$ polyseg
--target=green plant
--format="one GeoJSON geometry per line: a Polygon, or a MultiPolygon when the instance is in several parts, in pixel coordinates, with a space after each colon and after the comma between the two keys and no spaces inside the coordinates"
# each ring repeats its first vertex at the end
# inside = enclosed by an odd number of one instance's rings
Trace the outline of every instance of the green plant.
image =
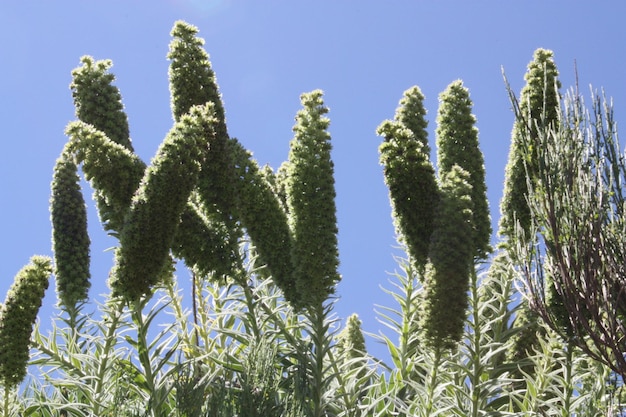
{"type": "Polygon", "coordinates": [[[389,195],[392,208],[392,216],[399,239],[405,246],[421,276],[427,262],[431,235],[433,234],[435,213],[439,199],[434,169],[430,160],[430,148],[428,144],[426,112],[423,103],[424,97],[419,87],[415,86],[404,92],[393,121],[387,119],[377,129],[377,134],[385,138],[379,147],[380,162],[383,167],[385,182],[389,190],[389,195]]]}
{"type": "Polygon", "coordinates": [[[535,310],[551,329],[595,359],[600,361],[622,376],[626,375],[626,360],[623,355],[624,315],[624,278],[623,258],[624,202],[622,186],[626,167],[617,140],[617,131],[610,106],[596,96],[590,112],[586,111],[581,96],[574,90],[566,98],[555,123],[539,122],[526,119],[519,104],[511,92],[511,99],[515,106],[517,119],[526,126],[539,124],[535,137],[529,128],[521,132],[528,149],[536,149],[537,164],[534,181],[527,194],[532,221],[529,237],[525,235],[516,239],[512,251],[526,282],[528,295],[535,310]]]}
{"type": "Polygon", "coordinates": [[[478,259],[486,259],[490,252],[491,222],[486,191],[484,158],[479,146],[476,118],[472,113],[472,103],[468,90],[461,80],[455,80],[439,96],[440,105],[438,110],[436,135],[438,176],[442,180],[458,167],[467,172],[468,176],[466,180],[470,187],[472,240],[475,247],[474,256],[478,259]]]}
{"type": "Polygon", "coordinates": [[[483,163],[468,90],[457,80],[442,93],[437,125],[438,180],[430,160],[423,95],[417,86],[405,91],[393,120],[384,121],[376,131],[384,138],[379,151],[398,237],[408,259],[399,258],[388,293],[394,305],[377,307],[385,331],[373,336],[388,349],[388,361],[370,356],[358,316],[349,316],[342,332],[334,311],[334,288],[339,281],[336,207],[328,113],[320,89],[302,95],[288,161],[276,170],[260,166],[243,144],[228,135],[219,89],[196,27],[176,21],[168,54],[173,127],[148,166],[134,154],[120,93],[113,83],[110,62],[83,57],[71,85],[78,120],[67,125],[68,141],[55,168],[51,206],[60,315],[53,318],[51,331],[45,335],[38,326],[30,333],[52,266],[50,259],[36,256],[19,274],[0,311],[0,367],[4,416],[231,416],[356,417],[411,416],[602,415],[618,411],[624,395],[616,379],[621,364],[608,364],[620,347],[624,312],[621,256],[624,161],[618,149],[612,112],[594,102],[595,120],[591,122],[576,94],[554,117],[558,88],[551,52],[539,50],[529,68],[526,111],[517,105],[511,165],[524,167],[527,187],[518,189],[520,172],[508,175],[501,232],[505,238],[485,271],[481,262],[490,252],[483,163]],[[89,313],[89,239],[85,228],[84,203],[77,173],[79,166],[93,189],[103,229],[117,239],[110,283],[112,291],[89,313]],[[541,319],[523,322],[530,305],[519,296],[528,296],[541,319]],[[514,196],[524,195],[530,205],[515,209],[514,196]],[[529,208],[530,228],[523,230],[523,209],[529,208]],[[599,335],[615,337],[605,346],[597,345],[599,335]],[[188,273],[192,284],[189,292],[180,277],[188,273]],[[519,292],[516,283],[525,278],[527,291],[519,292]],[[591,291],[580,305],[580,287],[591,291]],[[602,300],[615,309],[597,309],[602,300]]]}
{"type": "Polygon", "coordinates": [[[23,381],[26,375],[31,335],[44,294],[49,284],[49,279],[52,272],[51,258],[41,256],[32,256],[29,264],[23,267],[16,275],[3,304],[0,304],[0,344],[2,348],[0,352],[0,385],[3,389],[2,408],[3,415],[8,417],[14,389],[23,381]]]}

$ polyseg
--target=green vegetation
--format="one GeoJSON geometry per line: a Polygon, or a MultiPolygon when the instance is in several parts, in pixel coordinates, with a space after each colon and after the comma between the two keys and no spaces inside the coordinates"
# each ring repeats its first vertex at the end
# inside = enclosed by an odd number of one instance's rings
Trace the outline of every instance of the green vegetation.
{"type": "Polygon", "coordinates": [[[90,240],[87,228],[87,215],[85,203],[80,187],[76,164],[69,152],[63,152],[61,156],[56,163],[53,176],[50,210],[52,223],[53,246],[57,292],[60,303],[69,311],[75,310],[79,304],[87,300],[90,286],[90,240]]]}
{"type": "Polygon", "coordinates": [[[536,175],[537,165],[539,161],[535,144],[524,142],[524,135],[527,129],[532,143],[536,140],[539,129],[548,127],[557,120],[559,111],[559,89],[561,85],[558,79],[559,74],[554,61],[552,51],[541,49],[537,49],[534,54],[533,60],[529,63],[525,76],[526,84],[521,92],[519,100],[519,115],[514,122],[504,187],[504,196],[500,205],[501,215],[499,226],[499,234],[505,238],[511,238],[517,235],[515,228],[518,223],[526,235],[530,233],[531,216],[527,199],[528,190],[527,171],[532,185],[536,175]],[[532,146],[530,155],[525,152],[524,148],[527,144],[532,146]]]}
{"type": "Polygon", "coordinates": [[[31,330],[37,316],[45,291],[48,287],[49,279],[52,272],[51,259],[41,256],[33,256],[28,265],[18,272],[4,302],[0,307],[0,339],[2,343],[2,352],[0,356],[0,377],[4,388],[8,390],[16,386],[24,379],[29,355],[29,344],[31,330]]]}
{"type": "Polygon", "coordinates": [[[499,229],[502,240],[493,253],[484,164],[468,90],[459,79],[441,93],[436,132],[437,174],[431,162],[423,95],[417,86],[405,91],[393,118],[379,125],[380,157],[398,240],[406,253],[386,290],[395,304],[380,307],[379,317],[386,330],[371,336],[355,314],[344,323],[333,314],[335,286],[340,282],[334,175],[328,113],[320,90],[302,94],[287,161],[276,170],[261,166],[237,139],[229,137],[217,82],[197,28],[177,21],[171,34],[169,78],[174,125],[149,164],[134,154],[120,93],[114,85],[110,62],[83,57],[71,84],[77,119],[67,126],[68,141],[54,168],[51,205],[54,260],[37,255],[18,273],[0,309],[0,377],[2,416],[176,416],[315,417],[399,416],[616,415],[621,413],[622,380],[626,375],[623,340],[626,335],[624,185],[626,170],[610,106],[596,98],[589,113],[575,91],[562,101],[552,51],[538,50],[529,66],[520,100],[508,89],[516,114],[499,229]],[[92,188],[103,229],[117,240],[109,280],[110,292],[94,314],[85,312],[90,284],[89,239],[79,169],[92,188]],[[55,274],[59,313],[46,334],[35,323],[51,274],[55,274]],[[193,277],[190,295],[181,289],[173,272],[178,259],[193,277]],[[369,337],[386,346],[389,360],[373,357],[365,347],[369,337]]]}
{"type": "Polygon", "coordinates": [[[444,178],[458,167],[467,173],[467,181],[470,188],[470,203],[473,243],[475,250],[474,256],[478,259],[485,259],[490,251],[491,223],[486,192],[484,159],[479,147],[478,136],[478,131],[475,126],[476,118],[471,112],[472,101],[469,96],[469,91],[459,79],[451,83],[439,97],[440,104],[438,113],[436,134],[438,171],[440,178],[444,178]]]}
{"type": "Polygon", "coordinates": [[[425,118],[426,112],[423,106],[424,97],[419,88],[415,86],[404,92],[393,121],[385,121],[378,127],[377,133],[385,139],[379,148],[380,161],[384,168],[384,176],[389,192],[393,213],[393,218],[400,242],[405,245],[418,271],[423,271],[427,262],[431,235],[433,231],[435,214],[439,198],[434,169],[430,161],[430,152],[426,129],[428,123],[425,118]]]}

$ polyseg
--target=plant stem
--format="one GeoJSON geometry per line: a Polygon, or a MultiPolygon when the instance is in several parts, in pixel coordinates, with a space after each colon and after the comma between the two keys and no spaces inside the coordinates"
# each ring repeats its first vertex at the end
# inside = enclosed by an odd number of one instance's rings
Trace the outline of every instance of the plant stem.
{"type": "Polygon", "coordinates": [[[96,386],[94,392],[94,397],[96,400],[93,405],[94,407],[93,411],[94,415],[100,415],[100,403],[99,399],[104,388],[105,376],[109,361],[110,355],[109,355],[111,348],[115,345],[117,340],[116,333],[119,327],[120,319],[124,306],[124,302],[121,300],[117,300],[116,308],[111,316],[111,322],[107,330],[104,347],[102,353],[99,357],[101,360],[98,366],[96,381],[96,386]]]}
{"type": "Polygon", "coordinates": [[[251,316],[246,325],[249,324],[252,328],[250,329],[255,340],[260,340],[261,330],[258,325],[257,318],[257,311],[256,307],[255,296],[252,292],[251,288],[245,280],[241,280],[240,285],[243,289],[246,300],[246,305],[248,310],[247,315],[251,316]]]}
{"type": "Polygon", "coordinates": [[[197,276],[195,272],[191,270],[192,276],[192,305],[193,317],[195,326],[194,330],[195,340],[196,346],[199,347],[200,345],[198,326],[198,319],[197,296],[197,276]]]}
{"type": "Polygon", "coordinates": [[[338,358],[335,357],[332,350],[329,350],[329,359],[333,369],[336,375],[337,382],[340,388],[340,393],[342,397],[347,410],[354,414],[347,414],[350,415],[356,415],[356,404],[353,404],[348,393],[348,388],[347,390],[345,379],[341,373],[338,364],[338,358]],[[352,406],[355,407],[348,408],[352,406]]]}
{"type": "Polygon", "coordinates": [[[9,417],[9,389],[6,385],[6,384],[7,383],[3,384],[3,392],[4,390],[3,399],[3,413],[4,417],[9,417]]]}
{"type": "Polygon", "coordinates": [[[481,361],[481,327],[479,321],[479,304],[477,276],[475,268],[472,268],[471,277],[471,297],[473,316],[473,347],[471,351],[473,354],[471,358],[472,364],[472,372],[470,376],[472,405],[472,417],[478,417],[480,413],[481,387],[481,383],[480,379],[482,370],[481,361]]]}
{"type": "Polygon", "coordinates": [[[412,335],[411,328],[412,322],[415,318],[413,316],[413,308],[415,307],[414,296],[414,280],[409,270],[405,276],[407,276],[406,297],[404,301],[404,310],[402,316],[402,330],[400,336],[400,363],[401,367],[400,372],[403,380],[408,380],[410,377],[407,370],[409,361],[415,352],[410,351],[410,339],[412,335]]]}
{"type": "Polygon", "coordinates": [[[438,384],[438,368],[440,364],[442,355],[441,348],[437,346],[434,353],[434,360],[433,365],[431,371],[431,376],[430,380],[428,384],[428,393],[427,402],[425,408],[424,416],[430,416],[434,408],[434,401],[435,391],[438,384]]]}
{"type": "Polygon", "coordinates": [[[567,417],[571,415],[570,411],[572,400],[574,388],[572,382],[572,377],[573,353],[574,345],[570,337],[567,343],[567,351],[565,367],[564,372],[564,402],[562,410],[562,416],[567,417]]]}
{"type": "Polygon", "coordinates": [[[137,352],[139,361],[144,371],[144,375],[146,382],[146,386],[150,394],[154,394],[155,390],[154,377],[152,370],[148,348],[149,345],[147,341],[147,329],[142,317],[143,301],[140,299],[134,302],[132,313],[132,319],[136,326],[137,336],[137,352]]]}
{"type": "Polygon", "coordinates": [[[315,395],[313,399],[314,403],[314,417],[321,417],[325,415],[324,393],[324,362],[326,350],[326,332],[324,320],[324,308],[322,303],[319,303],[312,312],[311,316],[312,320],[311,324],[314,335],[314,352],[313,387],[315,395]]]}

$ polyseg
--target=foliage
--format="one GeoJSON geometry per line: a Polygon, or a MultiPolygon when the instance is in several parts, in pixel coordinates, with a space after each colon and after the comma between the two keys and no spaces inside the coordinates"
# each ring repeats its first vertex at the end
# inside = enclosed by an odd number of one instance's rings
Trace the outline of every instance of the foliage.
{"type": "MultiPolygon", "coordinates": [[[[501,214],[498,233],[502,239],[500,246],[507,249],[516,240],[529,238],[531,217],[528,201],[528,186],[536,181],[537,163],[537,129],[544,123],[550,125],[556,121],[560,96],[558,74],[552,51],[537,48],[533,56],[533,60],[529,63],[525,77],[526,83],[521,92],[521,98],[524,103],[522,112],[530,123],[529,127],[519,120],[514,120],[509,156],[505,172],[504,192],[500,207],[501,214]],[[530,127],[533,139],[530,150],[526,149],[527,143],[523,140],[524,128],[530,127]]],[[[539,338],[543,336],[537,313],[526,303],[520,306],[515,320],[523,330],[516,336],[514,346],[508,353],[510,359],[519,361],[520,367],[515,372],[519,377],[523,372],[530,373],[535,371],[532,362],[524,359],[538,347],[539,338]]],[[[558,305],[558,296],[550,298],[555,301],[550,309],[562,317],[562,310],[558,305]]],[[[553,284],[548,284],[549,292],[555,295],[553,284]]]]}
{"type": "MultiPolygon", "coordinates": [[[[405,416],[608,415],[619,410],[622,393],[607,355],[618,345],[594,345],[596,334],[581,338],[581,331],[605,332],[607,323],[621,331],[623,308],[621,257],[623,164],[610,111],[596,111],[595,124],[581,115],[579,101],[558,116],[559,125],[535,122],[533,132],[517,105],[518,139],[533,138],[532,155],[521,154],[522,162],[540,157],[527,182],[533,230],[543,231],[530,247],[515,235],[493,257],[486,272],[479,262],[488,256],[489,219],[484,184],[484,169],[468,91],[459,80],[442,93],[437,125],[438,180],[430,160],[422,93],[417,86],[405,91],[393,120],[382,122],[377,132],[385,139],[379,149],[399,241],[405,245],[407,259],[398,258],[390,289],[384,289],[394,304],[377,308],[384,331],[366,338],[357,315],[349,316],[340,332],[340,319],[334,313],[334,289],[339,280],[336,207],[328,112],[319,89],[302,95],[288,159],[277,171],[259,165],[250,152],[228,134],[219,89],[196,27],[176,21],[170,46],[170,86],[174,125],[149,165],[133,154],[120,95],[108,70],[112,63],[84,57],[73,75],[72,89],[78,120],[67,125],[69,140],[55,166],[51,206],[55,260],[37,256],[18,274],[0,311],[0,383],[4,391],[2,416],[267,416],[316,417],[405,416]],[[102,303],[89,303],[89,237],[86,233],[85,206],[77,172],[79,166],[91,185],[104,229],[118,239],[110,281],[111,290],[102,303]],[[599,298],[571,313],[566,278],[578,278],[577,272],[591,278],[605,277],[598,285],[616,311],[594,310],[599,298]],[[47,334],[33,325],[53,268],[56,274],[60,313],[47,334]],[[520,276],[527,279],[529,296],[542,319],[529,326],[522,321],[528,309],[515,285],[520,276]],[[564,321],[542,290],[547,275],[568,313],[564,321]],[[371,356],[365,346],[371,337],[387,349],[384,359],[371,356]],[[573,197],[585,197],[578,206],[554,179],[565,171],[573,197]],[[190,295],[177,275],[191,274],[190,295]],[[566,151],[566,139],[584,138],[566,151]],[[559,216],[548,217],[545,208],[557,207],[559,216]],[[179,258],[186,264],[174,273],[173,262],[179,258]],[[589,277],[598,259],[608,261],[589,277]],[[553,226],[549,221],[563,215],[566,220],[553,226]],[[546,195],[554,205],[542,204],[546,195]]],[[[551,59],[551,53],[539,51],[535,57],[545,64],[532,66],[534,84],[551,59]]]]}
{"type": "MultiPolygon", "coordinates": [[[[626,376],[626,361],[623,356],[624,322],[624,246],[623,242],[624,220],[623,185],[626,171],[623,157],[617,139],[617,132],[610,105],[594,96],[592,109],[587,111],[578,92],[574,91],[567,95],[555,124],[542,123],[533,139],[530,129],[523,132],[524,144],[531,140],[538,145],[536,177],[528,195],[529,206],[532,217],[530,244],[519,238],[513,251],[525,278],[531,305],[553,330],[622,376],[626,376]]],[[[525,120],[514,99],[516,106],[516,116],[521,122],[525,120]]]]}

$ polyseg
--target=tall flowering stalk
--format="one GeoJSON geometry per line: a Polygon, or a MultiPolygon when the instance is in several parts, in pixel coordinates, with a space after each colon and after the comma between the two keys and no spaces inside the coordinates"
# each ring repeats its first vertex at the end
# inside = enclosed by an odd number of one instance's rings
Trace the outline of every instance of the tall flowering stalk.
{"type": "Polygon", "coordinates": [[[432,164],[429,157],[430,149],[428,144],[426,113],[423,103],[424,97],[419,88],[415,86],[405,92],[396,111],[394,120],[387,120],[378,127],[377,133],[385,139],[379,148],[380,162],[384,169],[385,181],[389,189],[389,195],[393,211],[393,217],[399,239],[405,244],[419,274],[422,275],[427,261],[431,235],[433,231],[435,210],[438,203],[438,189],[432,164]]]}
{"type": "Polygon", "coordinates": [[[179,121],[195,105],[213,104],[215,122],[213,134],[205,138],[210,148],[202,164],[194,199],[196,203],[182,214],[180,231],[176,239],[175,252],[182,257],[202,275],[214,271],[217,277],[229,276],[242,265],[238,255],[238,246],[242,233],[237,220],[237,194],[234,183],[237,179],[231,146],[226,124],[225,113],[215,74],[211,66],[208,54],[203,47],[205,41],[197,36],[199,28],[182,21],[177,21],[171,32],[172,40],[169,46],[168,58],[170,62],[169,75],[172,114],[175,121],[179,121]],[[205,259],[210,259],[213,266],[208,265],[205,259]]]}
{"type": "MultiPolygon", "coordinates": [[[[110,60],[96,60],[88,55],[81,58],[81,65],[72,71],[72,81],[70,85],[77,118],[91,129],[99,130],[101,136],[129,155],[134,155],[132,143],[130,138],[128,121],[119,90],[113,83],[116,77],[109,71],[112,65],[110,60]]],[[[90,141],[80,147],[84,155],[90,161],[94,162],[94,166],[84,165],[83,169],[94,187],[94,196],[104,228],[115,233],[119,233],[132,195],[135,190],[142,175],[145,165],[135,157],[131,165],[119,166],[120,159],[110,160],[102,157],[104,153],[108,153],[110,146],[100,147],[93,147],[94,142],[90,141]]],[[[112,151],[119,156],[121,150],[112,151]]]]}
{"type": "Polygon", "coordinates": [[[301,96],[302,109],[296,114],[296,123],[293,128],[294,136],[290,144],[289,161],[286,187],[290,226],[294,240],[292,252],[296,288],[304,306],[317,306],[334,293],[334,288],[340,279],[337,269],[339,264],[337,242],[337,225],[334,180],[334,165],[331,159],[331,148],[330,135],[327,130],[331,121],[324,115],[329,112],[323,101],[323,94],[319,89],[301,96]]]}
{"type": "Polygon", "coordinates": [[[95,127],[105,133],[111,140],[132,152],[133,148],[129,134],[129,126],[119,90],[113,83],[116,77],[109,71],[113,63],[109,60],[96,61],[91,56],[85,56],[80,59],[82,65],[72,71],[72,80],[70,87],[75,106],[76,115],[78,119],[95,127]]]}
{"type": "Polygon", "coordinates": [[[51,259],[43,256],[33,256],[28,264],[17,273],[5,299],[4,304],[0,305],[0,382],[6,390],[12,389],[22,382],[26,374],[26,368],[29,358],[30,341],[33,328],[39,310],[53,270],[51,259]]]}
{"type": "Polygon", "coordinates": [[[522,131],[524,159],[537,155],[535,176],[527,194],[532,222],[530,239],[524,235],[517,238],[511,250],[525,279],[530,306],[548,325],[568,343],[568,351],[577,346],[590,356],[609,367],[624,379],[626,375],[626,359],[624,355],[626,304],[626,279],[624,233],[626,229],[624,184],[626,180],[626,161],[618,140],[617,128],[611,105],[600,97],[593,97],[592,107],[588,109],[577,91],[568,92],[559,110],[557,124],[540,123],[536,136],[522,113],[522,103],[509,91],[517,120],[528,127],[522,131]]]}
{"type": "Polygon", "coordinates": [[[471,188],[472,214],[473,244],[475,248],[475,256],[479,259],[485,259],[490,251],[491,225],[488,202],[486,192],[484,157],[479,147],[478,130],[475,126],[476,118],[472,113],[472,102],[469,95],[469,91],[463,84],[462,80],[455,80],[439,96],[440,103],[438,112],[436,133],[438,174],[441,178],[446,175],[457,165],[469,174],[468,182],[471,188]]]}
{"type": "Polygon", "coordinates": [[[153,286],[171,274],[170,249],[173,243],[180,217],[196,184],[201,164],[208,150],[205,138],[213,133],[214,119],[212,105],[208,104],[202,107],[195,107],[174,126],[160,147],[145,175],[139,189],[134,197],[120,237],[120,246],[116,252],[116,265],[110,276],[110,284],[114,295],[121,295],[130,301],[137,301],[141,296],[149,294],[153,286]]]}
{"type": "Polygon", "coordinates": [[[366,373],[366,357],[367,353],[364,335],[361,327],[362,323],[357,314],[353,314],[348,317],[344,328],[337,336],[337,344],[339,356],[337,360],[342,360],[345,368],[348,372],[353,371],[357,371],[358,377],[363,377],[366,373]]]}
{"type": "Polygon", "coordinates": [[[437,212],[435,227],[431,240],[429,259],[425,274],[422,326],[427,343],[437,351],[441,349],[453,349],[462,337],[468,304],[469,281],[475,248],[472,237],[472,206],[470,174],[456,165],[440,179],[440,201],[437,212]]]}
{"type": "Polygon", "coordinates": [[[237,140],[231,140],[229,147],[235,162],[238,180],[235,184],[235,190],[238,196],[237,203],[237,212],[239,220],[249,236],[257,256],[256,265],[267,269],[259,271],[265,276],[271,276],[276,285],[282,290],[285,297],[292,305],[300,307],[300,298],[294,276],[294,266],[292,256],[293,239],[289,225],[287,215],[281,204],[280,200],[273,190],[268,171],[262,172],[257,163],[249,152],[237,140]]]}
{"type": "Polygon", "coordinates": [[[532,185],[535,180],[537,169],[536,165],[538,156],[537,141],[538,129],[543,129],[557,122],[558,118],[560,96],[559,89],[561,85],[558,77],[559,73],[555,63],[552,50],[538,49],[534,52],[533,58],[528,65],[525,77],[526,83],[521,92],[519,100],[520,117],[515,120],[512,131],[509,155],[505,173],[505,181],[503,197],[500,204],[501,215],[498,234],[505,238],[515,237],[516,221],[527,236],[530,232],[531,220],[528,202],[528,193],[527,170],[532,185]],[[524,137],[527,130],[529,135],[529,142],[525,141],[524,137]],[[531,146],[531,152],[526,152],[524,146],[531,146]]]}
{"type": "Polygon", "coordinates": [[[84,302],[88,297],[88,291],[90,287],[90,254],[89,250],[90,240],[87,229],[87,216],[85,203],[81,189],[76,165],[71,154],[65,150],[57,161],[54,170],[50,208],[52,225],[53,245],[57,291],[60,305],[72,314],[76,309],[79,303],[84,302]]]}
{"type": "Polygon", "coordinates": [[[70,138],[66,149],[73,154],[78,164],[82,164],[82,170],[94,191],[94,197],[98,206],[100,219],[106,230],[110,230],[114,235],[119,235],[124,225],[124,219],[129,209],[132,198],[138,187],[145,170],[145,163],[138,158],[132,151],[110,139],[104,132],[91,125],[81,121],[70,122],[66,128],[66,133],[70,138]]]}

